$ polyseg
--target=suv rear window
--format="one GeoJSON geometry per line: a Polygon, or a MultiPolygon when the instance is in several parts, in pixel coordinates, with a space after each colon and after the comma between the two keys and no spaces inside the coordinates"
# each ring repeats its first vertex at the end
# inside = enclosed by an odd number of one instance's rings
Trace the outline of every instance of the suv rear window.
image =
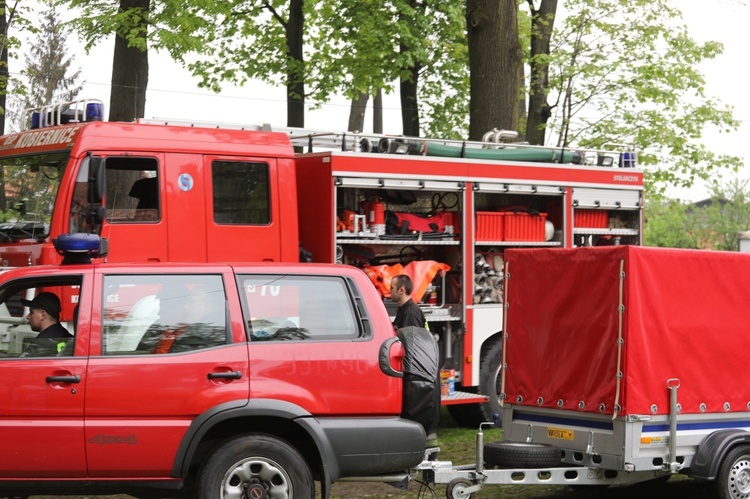
{"type": "Polygon", "coordinates": [[[226,302],[222,277],[218,275],[109,275],[105,277],[103,303],[103,355],[164,354],[193,351],[223,345],[228,342],[226,302]]]}
{"type": "Polygon", "coordinates": [[[285,341],[354,339],[362,336],[362,330],[358,321],[346,283],[343,279],[335,277],[313,276],[260,275],[238,276],[246,322],[248,336],[251,341],[285,341]]]}

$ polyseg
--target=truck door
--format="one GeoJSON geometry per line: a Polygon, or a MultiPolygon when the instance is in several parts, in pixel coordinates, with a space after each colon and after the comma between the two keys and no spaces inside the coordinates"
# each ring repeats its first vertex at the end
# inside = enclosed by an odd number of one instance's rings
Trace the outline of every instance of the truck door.
{"type": "MultiPolygon", "coordinates": [[[[204,162],[207,216],[206,237],[208,261],[244,262],[267,261],[279,261],[281,253],[281,210],[278,192],[281,187],[277,181],[276,159],[256,159],[206,156],[204,162]]],[[[285,229],[294,231],[296,236],[296,226],[285,229]]]]}
{"type": "Polygon", "coordinates": [[[100,226],[91,227],[92,219],[86,215],[91,210],[88,159],[84,159],[79,170],[72,197],[69,226],[69,232],[99,232],[101,236],[109,240],[109,262],[135,261],[167,261],[167,242],[166,221],[163,196],[163,180],[159,167],[163,160],[163,155],[130,153],[126,156],[108,156],[103,158],[106,182],[102,199],[103,219],[100,226]]]}
{"type": "MultiPolygon", "coordinates": [[[[32,330],[31,321],[38,327],[45,313],[40,308],[24,306],[20,299],[31,300],[41,292],[54,292],[58,298],[63,298],[63,289],[69,290],[66,297],[80,306],[79,317],[88,317],[87,309],[90,305],[92,279],[90,275],[68,275],[56,269],[52,275],[37,274],[32,278],[20,278],[7,281],[0,287],[0,377],[3,381],[3,387],[0,391],[0,439],[3,443],[3,450],[0,454],[0,476],[7,478],[73,478],[86,476],[86,461],[84,451],[83,412],[85,398],[88,328],[83,320],[78,328],[74,327],[73,308],[62,302],[60,322],[72,335],[37,338],[39,331],[32,330]]],[[[40,307],[50,308],[50,300],[31,302],[40,307]]],[[[45,336],[54,335],[48,331],[45,336]]]]}

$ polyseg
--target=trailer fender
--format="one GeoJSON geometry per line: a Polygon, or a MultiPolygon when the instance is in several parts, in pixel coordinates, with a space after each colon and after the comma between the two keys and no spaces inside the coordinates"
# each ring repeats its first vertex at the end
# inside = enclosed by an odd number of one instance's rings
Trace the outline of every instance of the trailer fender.
{"type": "Polygon", "coordinates": [[[742,430],[728,429],[714,432],[704,439],[699,446],[697,451],[692,461],[688,474],[692,477],[713,480],[717,478],[720,466],[724,458],[731,449],[739,444],[743,444],[750,443],[750,432],[742,430]]]}

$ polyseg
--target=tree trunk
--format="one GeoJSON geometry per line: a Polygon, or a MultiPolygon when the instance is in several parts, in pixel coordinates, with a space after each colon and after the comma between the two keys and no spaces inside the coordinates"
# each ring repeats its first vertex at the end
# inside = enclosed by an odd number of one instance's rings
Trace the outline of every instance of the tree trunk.
{"type": "MultiPolygon", "coordinates": [[[[3,111],[0,115],[0,134],[4,135],[5,131],[7,96],[7,86],[9,73],[8,68],[8,52],[7,48],[8,30],[7,5],[4,0],[0,0],[0,9],[2,9],[2,14],[0,14],[0,35],[2,38],[2,43],[0,57],[0,107],[3,111]]],[[[7,208],[7,203],[5,195],[4,167],[0,167],[0,210],[5,211],[7,208]]]]}
{"type": "MultiPolygon", "coordinates": [[[[408,60],[412,61],[412,66],[401,68],[400,85],[400,98],[402,117],[403,134],[407,136],[418,137],[420,133],[417,90],[419,71],[421,68],[421,64],[414,55],[409,55],[412,48],[401,41],[399,43],[399,50],[403,60],[408,60]]],[[[413,26],[413,20],[405,17],[400,13],[400,20],[403,25],[413,26]]],[[[409,0],[410,7],[413,10],[419,9],[418,0],[409,0]]]]}
{"type": "Polygon", "coordinates": [[[383,104],[382,91],[381,89],[377,89],[374,96],[373,103],[373,133],[379,134],[383,134],[383,104]]]}
{"type": "Polygon", "coordinates": [[[123,32],[127,29],[135,29],[144,40],[147,38],[147,17],[150,7],[150,0],[120,0],[120,11],[125,11],[133,9],[140,9],[144,14],[140,16],[138,25],[127,27],[117,33],[115,39],[111,88],[109,121],[133,121],[137,118],[144,118],[145,110],[146,91],[148,84],[148,51],[135,47],[128,47],[128,41],[123,32]]]}
{"type": "Polygon", "coordinates": [[[519,96],[518,67],[521,63],[521,55],[517,23],[517,4],[515,0],[466,0],[470,79],[470,117],[469,140],[480,140],[485,133],[493,128],[512,130],[518,130],[519,116],[519,96]]]}
{"type": "Polygon", "coordinates": [[[420,133],[419,120],[417,91],[418,75],[418,67],[414,67],[409,70],[409,76],[402,76],[400,80],[400,97],[402,113],[403,132],[404,136],[419,137],[420,133]]]}
{"type": "Polygon", "coordinates": [[[542,0],[539,9],[535,9],[533,0],[528,0],[531,16],[531,48],[529,98],[529,108],[526,129],[526,140],[535,145],[543,145],[545,141],[545,132],[546,124],[551,114],[551,109],[547,101],[549,82],[549,66],[546,61],[550,51],[550,44],[558,0],[542,0]]]}
{"type": "MultiPolygon", "coordinates": [[[[0,136],[5,134],[7,95],[7,88],[9,75],[8,64],[8,32],[9,28],[7,14],[7,5],[4,0],[0,0],[0,9],[2,9],[2,13],[0,16],[0,36],[2,39],[2,43],[0,55],[0,111],[0,136]]],[[[1,197],[2,195],[2,209],[5,209],[4,196],[4,188],[1,197]]]]}
{"type": "Polygon", "coordinates": [[[303,6],[304,0],[290,0],[289,18],[286,27],[287,59],[287,126],[294,127],[304,127],[305,111],[304,61],[303,44],[304,21],[303,6]]]}
{"type": "Polygon", "coordinates": [[[353,132],[362,132],[364,129],[364,122],[367,103],[369,99],[369,93],[363,92],[359,92],[356,98],[352,99],[351,104],[348,126],[347,130],[353,132]]]}

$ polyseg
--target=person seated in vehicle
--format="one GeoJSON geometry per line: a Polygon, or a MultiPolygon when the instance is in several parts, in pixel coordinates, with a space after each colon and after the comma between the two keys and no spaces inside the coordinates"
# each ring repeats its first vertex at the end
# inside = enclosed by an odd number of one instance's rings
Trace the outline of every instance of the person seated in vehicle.
{"type": "Polygon", "coordinates": [[[60,299],[52,292],[41,292],[32,300],[21,299],[21,303],[29,309],[27,319],[32,330],[40,333],[31,342],[24,351],[24,356],[40,356],[56,355],[62,351],[67,343],[73,336],[67,329],[60,324],[59,319],[61,308],[60,299]]]}
{"type": "Polygon", "coordinates": [[[40,293],[32,300],[21,299],[21,303],[30,309],[27,319],[32,330],[39,332],[37,339],[54,338],[72,338],[73,336],[67,329],[60,324],[59,319],[61,308],[60,300],[54,293],[48,292],[40,293]]]}
{"type": "Polygon", "coordinates": [[[136,210],[145,210],[150,209],[157,210],[159,207],[159,193],[158,178],[148,176],[148,172],[143,172],[142,177],[134,182],[128,196],[138,199],[136,210]]]}

